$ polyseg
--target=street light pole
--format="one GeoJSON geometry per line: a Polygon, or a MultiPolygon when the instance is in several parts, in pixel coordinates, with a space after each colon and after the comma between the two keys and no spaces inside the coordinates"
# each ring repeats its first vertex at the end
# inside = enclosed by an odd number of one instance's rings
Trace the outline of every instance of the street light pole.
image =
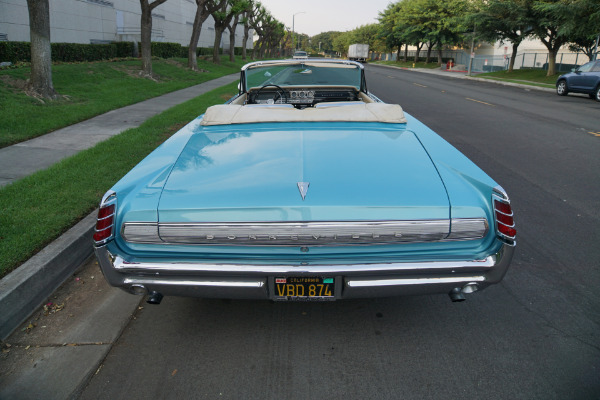
{"type": "Polygon", "coordinates": [[[293,39],[293,44],[295,47],[296,50],[297,48],[296,36],[295,31],[295,16],[299,14],[305,13],[307,12],[298,12],[294,14],[293,15],[293,24],[292,29],[293,39]]]}

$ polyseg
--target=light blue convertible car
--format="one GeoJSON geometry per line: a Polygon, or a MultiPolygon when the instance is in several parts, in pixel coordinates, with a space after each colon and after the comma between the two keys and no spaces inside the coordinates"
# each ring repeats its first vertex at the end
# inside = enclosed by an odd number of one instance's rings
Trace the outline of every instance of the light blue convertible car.
{"type": "Polygon", "coordinates": [[[164,295],[216,298],[318,301],[416,294],[448,293],[453,301],[463,301],[466,295],[503,279],[513,255],[516,233],[510,202],[505,191],[467,158],[423,124],[403,112],[401,106],[382,102],[367,90],[363,66],[356,62],[325,60],[283,60],[250,63],[242,67],[239,94],[226,104],[213,106],[166,141],[109,190],[101,201],[94,240],[96,254],[108,283],[136,294],[148,294],[148,302],[158,304],[164,295]]]}

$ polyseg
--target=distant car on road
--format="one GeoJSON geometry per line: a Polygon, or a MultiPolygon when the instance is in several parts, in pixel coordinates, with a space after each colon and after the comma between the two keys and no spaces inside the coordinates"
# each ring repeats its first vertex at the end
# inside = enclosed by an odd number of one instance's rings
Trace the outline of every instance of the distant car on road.
{"type": "Polygon", "coordinates": [[[591,61],[577,68],[572,70],[572,72],[562,75],[557,79],[556,88],[558,95],[565,96],[570,92],[588,94],[593,99],[600,101],[600,60],[591,61]]]}
{"type": "Polygon", "coordinates": [[[308,59],[308,55],[306,51],[296,51],[293,56],[293,59],[308,59]]]}

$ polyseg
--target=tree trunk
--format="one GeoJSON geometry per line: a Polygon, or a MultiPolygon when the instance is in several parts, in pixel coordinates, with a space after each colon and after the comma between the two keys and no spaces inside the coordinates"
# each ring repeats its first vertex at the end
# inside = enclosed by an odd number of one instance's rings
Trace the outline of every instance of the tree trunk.
{"type": "Polygon", "coordinates": [[[239,19],[239,15],[236,15],[232,23],[229,27],[229,35],[230,41],[229,45],[230,53],[229,59],[231,63],[235,61],[235,34],[239,19]]]}
{"type": "Polygon", "coordinates": [[[140,0],[141,6],[141,47],[142,69],[141,74],[147,77],[152,77],[151,45],[152,19],[152,9],[147,0],[140,0]]]}
{"type": "Polygon", "coordinates": [[[428,64],[430,60],[431,56],[431,53],[433,45],[432,42],[428,42],[428,48],[427,50],[425,64],[428,64]]]}
{"type": "Polygon", "coordinates": [[[512,52],[511,57],[509,63],[509,67],[508,72],[512,72],[514,67],[518,47],[520,43],[513,43],[512,46],[512,52]]]}
{"type": "Polygon", "coordinates": [[[246,49],[249,36],[249,28],[250,30],[249,23],[249,12],[246,12],[245,15],[244,34],[242,42],[242,60],[246,60],[247,58],[247,49],[246,49]]]}
{"type": "Polygon", "coordinates": [[[251,54],[252,59],[256,60],[257,58],[257,51],[262,42],[262,38],[260,36],[256,43],[254,43],[252,51],[252,56],[251,54]]]}
{"type": "Polygon", "coordinates": [[[415,63],[418,63],[419,57],[420,52],[422,47],[424,43],[418,43],[416,47],[417,47],[414,60],[415,63]]]}
{"type": "Polygon", "coordinates": [[[555,48],[549,51],[548,64],[548,71],[547,76],[550,76],[555,74],[556,64],[556,56],[558,51],[558,47],[555,48]]]}
{"type": "Polygon", "coordinates": [[[407,62],[408,54],[408,46],[409,46],[407,42],[405,45],[403,60],[405,62],[407,62]]]}
{"type": "Polygon", "coordinates": [[[196,72],[198,70],[197,61],[197,49],[202,27],[203,23],[208,17],[210,14],[204,12],[204,6],[197,2],[197,7],[192,33],[188,50],[188,67],[196,72]]]}
{"type": "Polygon", "coordinates": [[[224,30],[224,26],[215,22],[214,29],[215,27],[215,37],[213,51],[213,63],[220,64],[220,46],[221,42],[222,34],[224,30]]]}
{"type": "Polygon", "coordinates": [[[261,44],[261,46],[259,52],[259,57],[260,59],[264,59],[265,58],[265,54],[267,47],[267,42],[265,39],[261,44]]]}
{"type": "Polygon", "coordinates": [[[437,49],[437,53],[438,63],[440,66],[443,64],[443,54],[442,45],[438,45],[437,49]]]}
{"type": "Polygon", "coordinates": [[[53,87],[52,74],[50,31],[49,4],[49,0],[27,0],[29,14],[31,47],[31,73],[29,85],[29,90],[42,97],[50,99],[56,98],[57,94],[53,87]]]}
{"type": "Polygon", "coordinates": [[[548,28],[546,32],[547,37],[543,37],[540,35],[536,35],[542,42],[548,50],[548,69],[547,76],[555,75],[556,56],[560,48],[564,43],[563,39],[558,36],[557,29],[553,28],[548,28]]]}

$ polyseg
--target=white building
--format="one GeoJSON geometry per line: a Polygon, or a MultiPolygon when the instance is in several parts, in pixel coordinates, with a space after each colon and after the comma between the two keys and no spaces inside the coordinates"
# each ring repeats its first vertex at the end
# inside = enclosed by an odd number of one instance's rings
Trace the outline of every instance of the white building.
{"type": "MultiPolygon", "coordinates": [[[[50,13],[51,41],[57,43],[106,43],[122,41],[140,41],[140,28],[141,8],[139,0],[50,0],[50,13]]],[[[195,0],[169,0],[153,10],[152,42],[175,42],[185,46],[189,45],[196,8],[195,0]]],[[[30,41],[29,18],[26,0],[0,0],[0,40],[17,41],[30,41]]],[[[203,25],[198,47],[212,47],[214,43],[214,22],[210,16],[203,25]]],[[[235,45],[241,48],[243,37],[243,26],[237,26],[235,45]]],[[[229,33],[226,29],[220,45],[229,48],[229,33]]],[[[252,48],[252,31],[246,47],[252,48]]]]}

